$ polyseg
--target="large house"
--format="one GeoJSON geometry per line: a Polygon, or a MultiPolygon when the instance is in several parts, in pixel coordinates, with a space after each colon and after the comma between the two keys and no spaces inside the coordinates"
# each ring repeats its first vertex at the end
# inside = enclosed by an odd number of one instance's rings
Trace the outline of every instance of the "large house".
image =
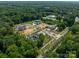
{"type": "Polygon", "coordinates": [[[49,25],[45,28],[48,28],[45,30],[49,30],[58,31],[59,28],[58,28],[57,24],[53,25],[49,25]]]}
{"type": "Polygon", "coordinates": [[[79,22],[79,17],[75,17],[75,22],[79,22]]]}
{"type": "Polygon", "coordinates": [[[56,16],[54,15],[49,15],[45,17],[42,18],[45,19],[56,20],[56,16]]]}
{"type": "Polygon", "coordinates": [[[41,22],[41,20],[34,20],[33,23],[33,25],[39,25],[41,22]]]}
{"type": "Polygon", "coordinates": [[[48,25],[48,29],[49,28],[53,30],[57,27],[57,24],[53,25],[48,25]]]}

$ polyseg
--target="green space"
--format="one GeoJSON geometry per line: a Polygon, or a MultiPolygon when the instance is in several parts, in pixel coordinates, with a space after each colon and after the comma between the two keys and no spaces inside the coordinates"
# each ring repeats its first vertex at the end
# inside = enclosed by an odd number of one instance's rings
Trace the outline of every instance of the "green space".
{"type": "Polygon", "coordinates": [[[59,21],[57,20],[53,20],[45,19],[47,20],[42,20],[43,22],[49,24],[50,25],[59,24],[59,21]]]}
{"type": "Polygon", "coordinates": [[[24,23],[28,24],[31,24],[32,26],[32,21],[29,21],[24,23]]]}

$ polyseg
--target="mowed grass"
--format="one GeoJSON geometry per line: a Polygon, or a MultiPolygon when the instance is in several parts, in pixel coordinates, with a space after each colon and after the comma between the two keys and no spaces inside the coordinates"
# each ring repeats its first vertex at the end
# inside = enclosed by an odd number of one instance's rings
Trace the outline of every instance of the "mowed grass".
{"type": "Polygon", "coordinates": [[[26,21],[28,22],[24,22],[24,24],[31,24],[32,26],[32,21],[26,21]]]}

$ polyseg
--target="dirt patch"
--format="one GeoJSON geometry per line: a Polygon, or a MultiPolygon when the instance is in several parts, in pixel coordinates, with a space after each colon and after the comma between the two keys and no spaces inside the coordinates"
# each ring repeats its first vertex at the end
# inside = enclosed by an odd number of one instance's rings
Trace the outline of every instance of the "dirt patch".
{"type": "Polygon", "coordinates": [[[32,27],[28,28],[26,30],[20,31],[18,32],[22,35],[28,35],[33,33],[34,29],[35,28],[32,27]]]}
{"type": "Polygon", "coordinates": [[[43,23],[41,24],[40,24],[37,26],[41,29],[45,29],[47,26],[47,24],[43,23]]]}
{"type": "MultiPolygon", "coordinates": [[[[21,35],[25,35],[26,36],[32,34],[36,28],[36,27],[32,25],[33,26],[29,26],[31,27],[24,29],[26,30],[19,31],[17,32],[21,35]]],[[[39,24],[37,27],[41,28],[39,29],[41,30],[45,29],[47,26],[47,24],[43,23],[39,24]]],[[[38,29],[37,28],[37,30],[38,30],[38,29]]]]}

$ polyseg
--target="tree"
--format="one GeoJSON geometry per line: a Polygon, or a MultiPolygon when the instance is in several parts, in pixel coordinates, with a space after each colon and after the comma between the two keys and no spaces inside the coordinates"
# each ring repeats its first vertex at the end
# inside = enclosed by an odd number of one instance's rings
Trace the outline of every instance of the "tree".
{"type": "Polygon", "coordinates": [[[37,43],[38,48],[42,47],[43,45],[43,44],[45,37],[43,34],[40,34],[39,36],[38,45],[37,43]]]}
{"type": "Polygon", "coordinates": [[[64,23],[67,27],[71,27],[74,23],[75,22],[75,18],[69,15],[71,17],[66,16],[64,19],[64,23]]]}
{"type": "Polygon", "coordinates": [[[0,58],[7,58],[8,57],[7,54],[1,53],[0,54],[0,58]]]}
{"type": "Polygon", "coordinates": [[[19,48],[14,44],[9,46],[8,46],[6,50],[6,54],[10,57],[13,58],[22,57],[22,56],[19,52],[19,48]]]}
{"type": "Polygon", "coordinates": [[[58,57],[58,53],[54,52],[49,53],[51,52],[49,52],[47,55],[47,57],[52,58],[57,58],[58,57]]]}
{"type": "Polygon", "coordinates": [[[34,48],[30,49],[24,52],[24,56],[28,58],[30,57],[31,58],[35,58],[38,54],[38,48],[34,48]]]}
{"type": "Polygon", "coordinates": [[[75,54],[71,52],[70,52],[64,56],[67,58],[76,58],[76,54],[75,54]]]}

